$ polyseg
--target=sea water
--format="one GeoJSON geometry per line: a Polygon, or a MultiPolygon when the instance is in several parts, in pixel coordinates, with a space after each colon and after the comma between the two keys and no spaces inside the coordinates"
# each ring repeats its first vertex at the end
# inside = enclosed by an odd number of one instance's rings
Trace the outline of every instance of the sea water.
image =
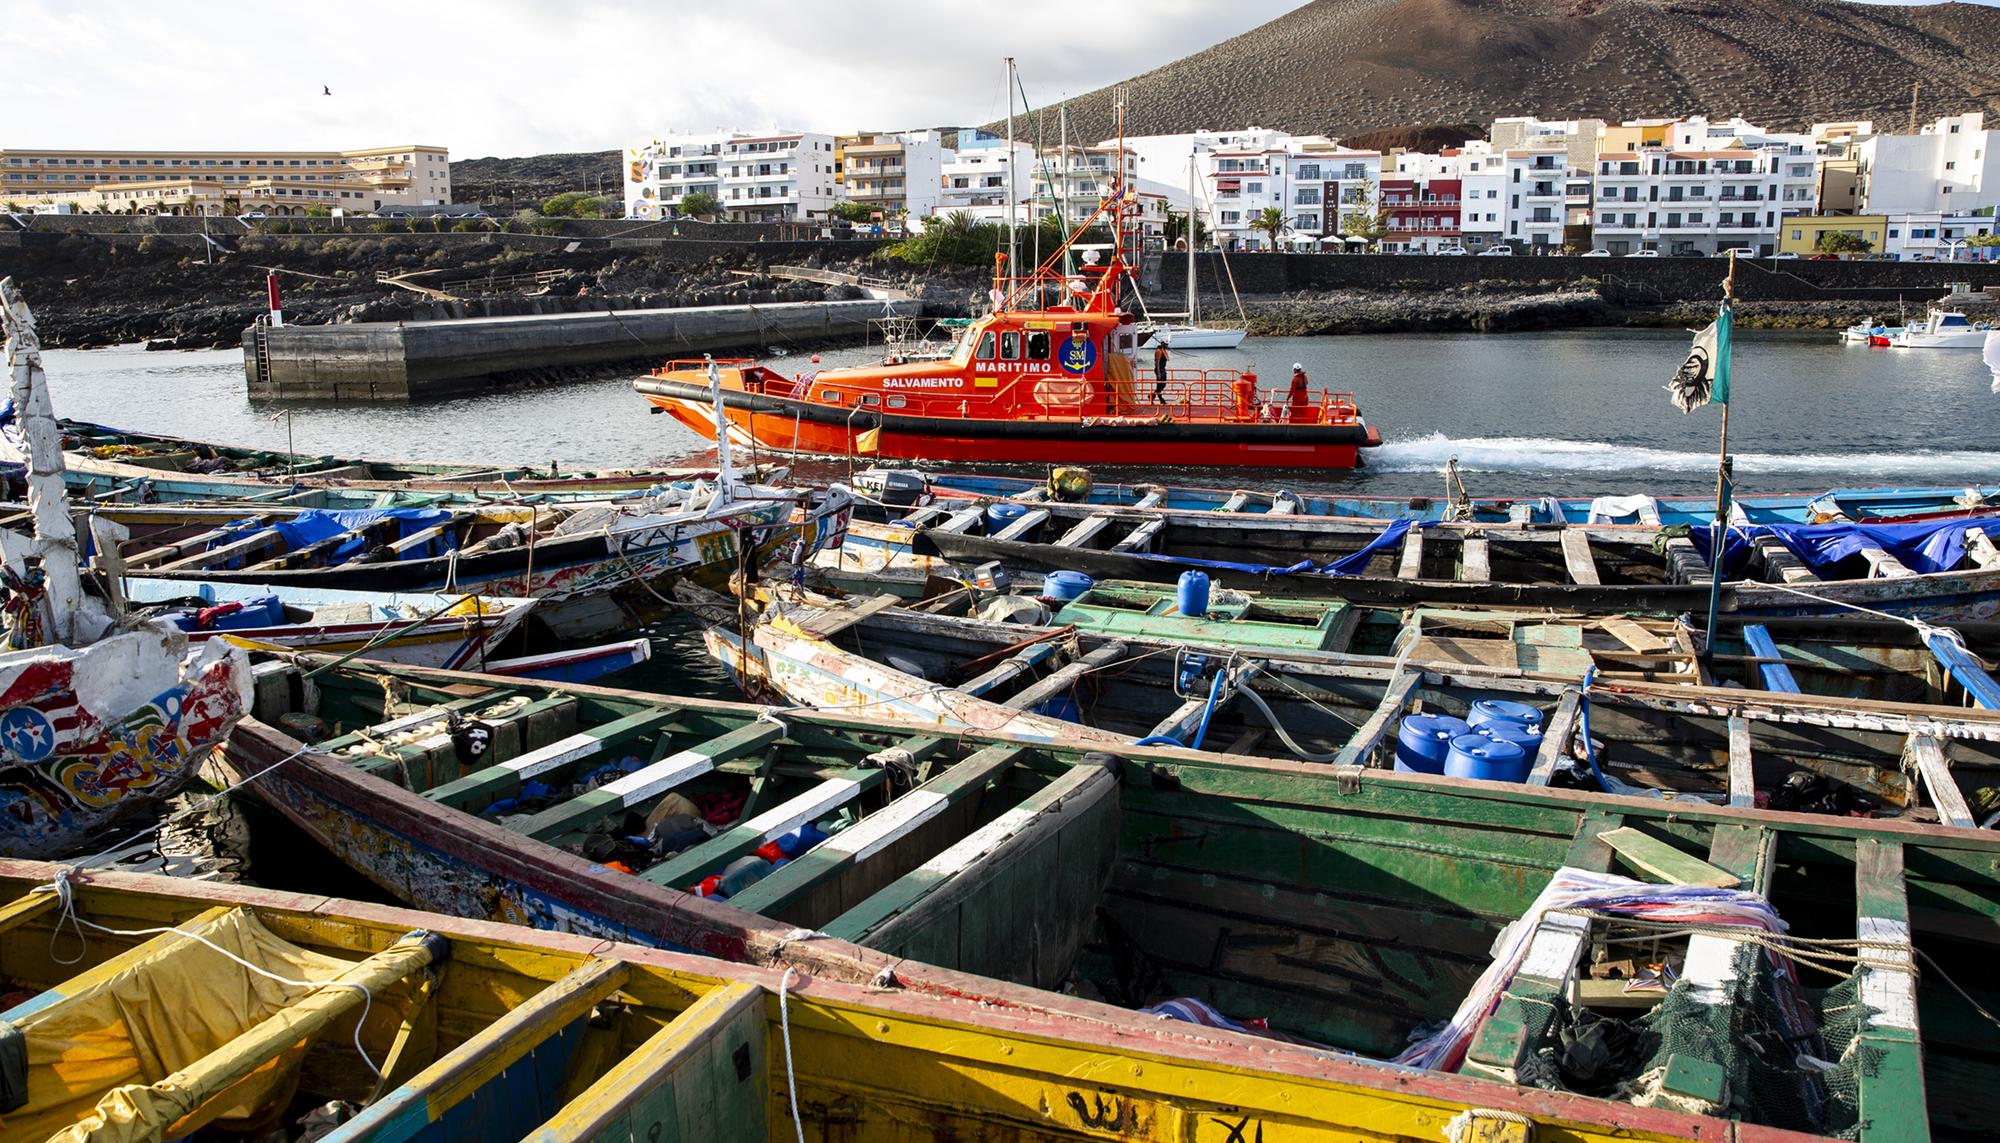
{"type": "MultiPolygon", "coordinates": [[[[1249,339],[1240,350],[1178,352],[1174,367],[1254,369],[1266,388],[1283,388],[1297,362],[1315,385],[1351,392],[1384,441],[1357,471],[1118,470],[1113,478],[1384,495],[1438,495],[1444,463],[1454,457],[1472,495],[1699,493],[1713,488],[1719,408],[1680,414],[1663,387],[1684,358],[1689,336],[1676,331],[1579,330],[1526,334],[1421,334],[1249,339]]],[[[279,450],[291,440],[298,452],[403,459],[576,468],[699,463],[713,448],[666,416],[651,416],[625,376],[411,405],[270,405],[247,400],[238,351],[153,352],[125,347],[46,354],[58,414],[123,427],[279,450]]],[[[1890,349],[1840,344],[1833,334],[1744,330],[1735,343],[1730,435],[1739,486],[1748,491],[1817,491],[1836,486],[1951,485],[2000,481],[2000,399],[1978,351],[1890,349]]],[[[785,373],[875,361],[880,352],[858,347],[824,353],[817,367],[802,350],[766,362],[785,373]]],[[[844,463],[803,464],[802,475],[838,478],[844,463]]]]}

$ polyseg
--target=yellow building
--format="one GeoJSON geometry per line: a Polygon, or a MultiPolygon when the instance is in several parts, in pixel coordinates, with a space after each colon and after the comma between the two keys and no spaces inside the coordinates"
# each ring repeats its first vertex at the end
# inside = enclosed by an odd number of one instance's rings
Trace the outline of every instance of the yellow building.
{"type": "Polygon", "coordinates": [[[389,206],[447,205],[451,199],[448,149],[436,145],[407,144],[342,151],[155,151],[0,149],[0,202],[18,210],[60,204],[85,212],[198,214],[234,214],[254,211],[277,215],[301,215],[314,206],[365,214],[389,206]]]}
{"type": "Polygon", "coordinates": [[[1778,252],[1806,256],[1821,252],[1819,245],[1821,234],[1833,232],[1848,232],[1868,243],[1873,252],[1883,251],[1887,217],[1880,215],[1793,215],[1781,219],[1778,252]]]}
{"type": "Polygon", "coordinates": [[[1631,152],[1647,147],[1665,147],[1670,145],[1674,119],[1646,119],[1629,121],[1622,124],[1607,124],[1599,131],[1598,150],[1600,155],[1606,152],[1631,152]]]}

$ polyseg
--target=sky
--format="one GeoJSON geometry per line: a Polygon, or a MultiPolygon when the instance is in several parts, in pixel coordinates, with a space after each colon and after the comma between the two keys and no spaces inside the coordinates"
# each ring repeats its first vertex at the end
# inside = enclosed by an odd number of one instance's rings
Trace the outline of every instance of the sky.
{"type": "Polygon", "coordinates": [[[613,0],[421,0],[318,11],[274,1],[207,0],[192,6],[133,0],[9,0],[0,38],[9,66],[0,69],[0,104],[12,113],[0,147],[328,149],[411,143],[446,146],[455,158],[605,150],[677,132],[783,127],[834,132],[977,124],[1005,114],[1001,57],[1016,55],[1029,102],[1038,107],[1141,73],[1261,24],[1303,3],[1298,0],[716,0],[659,3],[613,0]]]}
{"type": "Polygon", "coordinates": [[[317,149],[412,142],[447,146],[455,159],[611,149],[674,132],[782,127],[836,132],[980,123],[1003,115],[1002,57],[1014,53],[1030,103],[1038,106],[1115,82],[1240,33],[1298,6],[1301,0],[1007,0],[1001,21],[991,0],[772,0],[647,3],[606,0],[432,0],[311,10],[317,6],[208,0],[194,7],[110,0],[9,0],[1,32],[0,104],[11,109],[4,147],[317,149]]]}

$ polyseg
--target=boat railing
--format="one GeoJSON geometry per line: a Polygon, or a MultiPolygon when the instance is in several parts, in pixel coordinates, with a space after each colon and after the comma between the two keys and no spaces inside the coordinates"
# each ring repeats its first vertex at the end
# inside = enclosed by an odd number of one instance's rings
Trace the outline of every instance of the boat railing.
{"type": "Polygon", "coordinates": [[[1027,421],[1062,420],[1110,416],[1165,418],[1178,422],[1280,422],[1302,424],[1353,425],[1360,420],[1353,393],[1309,388],[1299,406],[1291,406],[1288,389],[1258,388],[1256,373],[1230,369],[1170,370],[1164,387],[1150,374],[1139,374],[1129,381],[1088,380],[1048,374],[1025,374],[1007,378],[994,388],[975,388],[976,382],[967,378],[966,386],[933,391],[879,389],[871,385],[850,385],[824,378],[800,377],[789,393],[782,393],[773,373],[763,391],[831,405],[899,416],[1027,421]],[[1083,386],[1081,400],[1071,404],[1047,404],[1033,390],[1044,383],[1072,391],[1083,386]]]}

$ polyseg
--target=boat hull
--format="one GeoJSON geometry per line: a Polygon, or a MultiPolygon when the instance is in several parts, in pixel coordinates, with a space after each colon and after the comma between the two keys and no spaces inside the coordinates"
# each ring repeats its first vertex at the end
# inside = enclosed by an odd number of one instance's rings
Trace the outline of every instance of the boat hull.
{"type": "MultiPolygon", "coordinates": [[[[916,460],[1011,463],[1088,463],[1155,466],[1206,465],[1243,468],[1353,468],[1361,465],[1361,450],[1381,443],[1378,431],[1364,424],[1330,425],[1171,423],[1140,416],[1008,421],[879,415],[870,410],[851,416],[817,404],[765,395],[731,392],[723,399],[732,441],[778,452],[916,460]],[[862,436],[878,429],[871,441],[862,436]]],[[[711,438],[717,429],[710,391],[694,384],[649,378],[636,385],[646,399],[694,432],[711,438]]]]}
{"type": "Polygon", "coordinates": [[[243,655],[220,647],[180,660],[177,649],[185,645],[162,631],[144,630],[114,636],[79,652],[57,647],[14,653],[0,670],[0,855],[15,857],[63,857],[112,840],[106,832],[122,820],[142,815],[178,791],[248,706],[249,668],[243,655]],[[167,686],[134,702],[120,702],[118,692],[161,673],[159,658],[168,654],[180,663],[167,686]]]}
{"type": "Polygon", "coordinates": [[[1239,329],[1219,329],[1192,327],[1164,327],[1154,332],[1147,345],[1164,343],[1172,348],[1187,350],[1237,348],[1245,340],[1246,331],[1239,329]]]}

